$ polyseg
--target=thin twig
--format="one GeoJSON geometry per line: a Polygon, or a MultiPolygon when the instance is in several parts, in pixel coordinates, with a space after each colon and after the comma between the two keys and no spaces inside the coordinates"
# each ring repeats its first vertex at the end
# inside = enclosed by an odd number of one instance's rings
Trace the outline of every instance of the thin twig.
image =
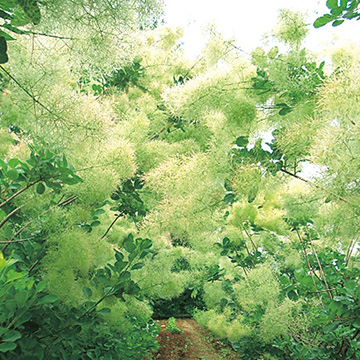
{"type": "Polygon", "coordinates": [[[29,184],[12,195],[7,199],[3,201],[0,205],[0,209],[2,207],[19,195],[32,186],[36,184],[41,181],[43,180],[41,179],[39,179],[29,184]]]}
{"type": "Polygon", "coordinates": [[[183,77],[185,79],[189,74],[195,67],[195,66],[203,60],[203,59],[202,55],[201,57],[199,57],[187,72],[183,77]]]}
{"type": "Polygon", "coordinates": [[[156,139],[160,134],[164,132],[167,128],[165,128],[167,127],[163,128],[152,136],[151,136],[149,140],[151,141],[152,140],[156,139]]]}
{"type": "MultiPolygon", "coordinates": [[[[6,244],[1,251],[4,253],[4,252],[11,243],[14,243],[19,241],[13,240],[22,233],[25,229],[27,227],[32,224],[34,220],[30,220],[11,237],[10,240],[5,242],[6,244]]],[[[42,213],[40,214],[43,215],[47,213],[53,209],[58,206],[64,206],[68,205],[72,202],[77,198],[77,196],[73,196],[68,199],[51,207],[42,213]],[[71,199],[72,201],[69,200],[71,199]]]]}
{"type": "Polygon", "coordinates": [[[13,240],[4,241],[0,241],[0,244],[3,244],[16,243],[29,241],[34,239],[34,237],[30,237],[30,238],[23,239],[13,240]]]}
{"type": "MultiPolygon", "coordinates": [[[[298,230],[297,228],[296,231],[299,241],[302,246],[303,251],[306,259],[309,270],[312,276],[314,275],[320,282],[321,280],[321,279],[315,272],[311,264],[307,253],[306,250],[305,246],[298,230]]],[[[313,281],[313,285],[315,286],[315,284],[313,281]]]]}
{"type": "Polygon", "coordinates": [[[39,262],[39,259],[37,259],[34,263],[29,269],[28,272],[30,273],[35,267],[39,262]]]}
{"type": "MultiPolygon", "coordinates": [[[[298,236],[300,242],[302,246],[303,250],[307,263],[311,275],[311,279],[314,287],[316,287],[314,276],[320,281],[322,281],[314,271],[312,266],[311,265],[310,261],[306,252],[306,249],[299,232],[296,228],[296,232],[298,236]]],[[[317,292],[316,291],[317,296],[321,303],[322,308],[324,308],[324,305],[321,298],[319,293],[317,292]]]]}
{"type": "Polygon", "coordinates": [[[22,205],[16,208],[12,211],[5,217],[4,217],[0,223],[0,228],[16,213],[25,205],[22,205]]]}
{"type": "MultiPolygon", "coordinates": [[[[109,288],[108,289],[102,297],[79,317],[75,320],[78,322],[83,318],[89,314],[96,309],[97,306],[108,297],[111,296],[116,287],[121,281],[120,279],[114,286],[113,286],[109,288]]],[[[61,332],[68,327],[64,326],[62,327],[56,331],[50,334],[40,337],[40,339],[49,338],[47,337],[52,337],[57,334],[61,332]]],[[[128,262],[128,263],[124,269],[123,269],[119,275],[119,279],[121,274],[126,272],[132,264],[136,258],[136,256],[132,261],[128,262]]]]}
{"type": "Polygon", "coordinates": [[[290,172],[285,169],[282,169],[279,171],[283,172],[283,173],[293,177],[306,183],[335,197],[336,197],[340,200],[351,205],[358,207],[358,205],[351,203],[348,200],[337,194],[329,191],[314,183],[296,174],[290,172]]]}
{"type": "Polygon", "coordinates": [[[78,40],[78,38],[74,38],[61,36],[57,35],[43,33],[35,32],[28,31],[28,34],[24,34],[27,35],[32,35],[43,36],[57,39],[64,40],[78,40]]]}
{"type": "Polygon", "coordinates": [[[25,30],[20,30],[16,28],[12,27],[11,28],[2,24],[4,25],[0,25],[0,27],[11,31],[17,34],[26,35],[33,35],[42,36],[59,39],[62,40],[77,40],[77,38],[71,38],[57,35],[42,33],[25,30]]]}
{"type": "Polygon", "coordinates": [[[104,234],[100,239],[102,239],[107,235],[110,230],[114,225],[117,221],[123,214],[121,211],[112,222],[104,234]]]}
{"type": "Polygon", "coordinates": [[[328,291],[327,290],[328,295],[331,300],[333,299],[332,293],[329,289],[329,288],[324,271],[319,258],[316,250],[313,244],[308,226],[306,224],[307,233],[308,231],[309,240],[311,247],[315,255],[320,271],[320,273],[324,282],[325,286],[328,291]]]}
{"type": "Polygon", "coordinates": [[[352,239],[348,248],[347,253],[345,259],[345,263],[347,267],[349,262],[349,261],[355,248],[357,242],[356,239],[352,239]]]}
{"type": "Polygon", "coordinates": [[[75,195],[63,201],[58,203],[56,206],[65,206],[70,204],[74,202],[78,197],[79,196],[75,195]]]}
{"type": "Polygon", "coordinates": [[[245,232],[251,243],[255,253],[256,253],[257,249],[257,248],[252,239],[252,237],[248,231],[246,229],[244,225],[243,224],[243,228],[245,232]]]}
{"type": "Polygon", "coordinates": [[[324,292],[337,290],[334,288],[330,288],[332,289],[327,289],[317,290],[313,292],[309,292],[312,293],[319,293],[324,292]]]}
{"type": "Polygon", "coordinates": [[[11,243],[16,242],[12,240],[16,239],[15,238],[21,234],[23,230],[33,222],[33,220],[32,220],[28,222],[12,236],[5,246],[2,249],[3,254],[5,251],[11,243]]]}
{"type": "Polygon", "coordinates": [[[12,76],[2,65],[0,65],[0,69],[16,83],[31,99],[48,112],[53,115],[61,119],[61,117],[53,112],[53,111],[36,99],[29,91],[12,76]]]}
{"type": "MultiPolygon", "coordinates": [[[[256,265],[252,258],[251,254],[248,247],[246,243],[244,243],[245,247],[247,253],[249,258],[250,258],[253,265],[255,267],[256,265]]],[[[246,276],[247,276],[246,269],[245,271],[245,267],[242,267],[244,271],[246,276]]],[[[236,253],[237,255],[237,252],[236,253]]]]}

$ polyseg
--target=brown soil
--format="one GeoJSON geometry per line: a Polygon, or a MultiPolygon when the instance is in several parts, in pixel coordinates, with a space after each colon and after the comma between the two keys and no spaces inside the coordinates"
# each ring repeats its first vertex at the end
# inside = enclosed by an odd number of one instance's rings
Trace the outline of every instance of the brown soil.
{"type": "Polygon", "coordinates": [[[230,360],[236,360],[237,358],[236,353],[232,350],[230,346],[224,345],[214,338],[202,328],[192,319],[178,319],[176,322],[177,327],[184,332],[179,334],[171,332],[165,329],[167,322],[166,320],[161,320],[157,322],[161,325],[161,330],[157,339],[159,346],[158,351],[154,352],[152,359],[157,360],[230,360]]]}

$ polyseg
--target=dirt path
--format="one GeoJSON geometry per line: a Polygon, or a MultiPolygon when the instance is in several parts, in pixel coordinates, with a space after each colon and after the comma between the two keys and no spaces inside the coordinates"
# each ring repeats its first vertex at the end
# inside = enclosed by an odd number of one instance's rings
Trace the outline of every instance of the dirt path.
{"type": "Polygon", "coordinates": [[[172,333],[165,329],[167,322],[166,320],[157,321],[161,326],[161,331],[158,337],[159,349],[153,356],[153,360],[236,360],[237,358],[236,353],[228,346],[222,344],[211,336],[192,319],[178,319],[176,323],[177,327],[184,331],[180,334],[172,333]]]}

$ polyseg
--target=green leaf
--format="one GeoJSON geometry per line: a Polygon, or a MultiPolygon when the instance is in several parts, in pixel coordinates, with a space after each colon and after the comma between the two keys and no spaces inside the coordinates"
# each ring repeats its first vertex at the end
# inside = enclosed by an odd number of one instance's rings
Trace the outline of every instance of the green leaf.
{"type": "Polygon", "coordinates": [[[351,291],[355,289],[357,285],[358,284],[354,281],[348,281],[343,283],[345,284],[343,285],[346,290],[351,291]]]}
{"type": "Polygon", "coordinates": [[[248,137],[244,136],[241,136],[236,139],[236,145],[240,147],[246,147],[248,144],[248,137]]]}
{"type": "Polygon", "coordinates": [[[236,201],[236,197],[233,192],[227,192],[222,200],[222,202],[229,204],[231,204],[235,202],[236,201]]]}
{"type": "Polygon", "coordinates": [[[18,179],[19,175],[19,173],[15,170],[9,170],[6,175],[7,175],[7,176],[9,179],[14,181],[18,179]]]}
{"type": "Polygon", "coordinates": [[[91,298],[92,294],[92,290],[91,289],[87,287],[83,287],[83,291],[85,295],[87,298],[91,298]]]}
{"type": "Polygon", "coordinates": [[[343,11],[342,10],[340,7],[338,7],[333,9],[332,8],[331,13],[332,15],[337,17],[341,15],[343,11]]]}
{"type": "Polygon", "coordinates": [[[345,21],[343,20],[335,20],[332,24],[333,27],[335,27],[340,25],[345,21]]]}
{"type": "Polygon", "coordinates": [[[292,290],[287,294],[289,298],[290,299],[294,301],[297,301],[299,297],[297,293],[295,292],[297,291],[292,290]]]}
{"type": "Polygon", "coordinates": [[[347,8],[348,0],[340,0],[340,7],[343,9],[341,10],[345,10],[347,8]]]}
{"type": "Polygon", "coordinates": [[[17,4],[16,0],[0,0],[0,8],[3,10],[8,11],[12,11],[17,5],[17,4]]]}
{"type": "Polygon", "coordinates": [[[111,287],[106,287],[104,290],[104,294],[107,295],[112,295],[114,291],[113,287],[109,286],[111,287]]]}
{"type": "Polygon", "coordinates": [[[31,19],[26,15],[24,11],[21,7],[17,7],[15,11],[13,12],[12,16],[11,25],[14,26],[23,26],[29,24],[31,21],[31,19]]]}
{"type": "Polygon", "coordinates": [[[100,225],[101,223],[101,222],[97,220],[98,221],[93,221],[90,225],[90,226],[95,227],[100,225]]]}
{"type": "Polygon", "coordinates": [[[360,321],[359,320],[355,320],[357,321],[353,322],[352,326],[353,324],[353,328],[354,327],[358,329],[360,329],[360,321]]]}
{"type": "Polygon", "coordinates": [[[4,37],[2,36],[0,36],[0,64],[4,64],[4,63],[8,62],[7,47],[6,41],[4,37]]]}
{"type": "MultiPolygon", "coordinates": [[[[0,17],[4,19],[11,20],[11,15],[8,13],[0,9],[0,17]]],[[[2,7],[1,4],[0,6],[2,7]]]]}
{"type": "Polygon", "coordinates": [[[8,162],[8,165],[13,169],[21,162],[18,159],[14,158],[12,160],[11,158],[8,162]]]}
{"type": "Polygon", "coordinates": [[[24,274],[19,272],[17,272],[12,269],[8,271],[7,276],[7,283],[8,283],[21,278],[24,277],[24,274]]]}
{"type": "Polygon", "coordinates": [[[19,291],[15,294],[14,298],[17,304],[18,308],[22,308],[26,303],[28,299],[28,294],[26,290],[21,290],[23,291],[19,291]]]}
{"type": "Polygon", "coordinates": [[[127,252],[132,253],[135,249],[136,247],[133,242],[133,238],[132,234],[131,236],[129,235],[127,239],[124,243],[124,247],[127,252]]]}
{"type": "Polygon", "coordinates": [[[0,352],[3,352],[4,353],[8,351],[14,350],[17,346],[15,343],[11,342],[5,342],[0,344],[0,352]]]}
{"type": "Polygon", "coordinates": [[[5,40],[10,41],[15,40],[15,38],[14,38],[7,33],[1,30],[0,31],[0,36],[4,38],[5,40]]]}
{"type": "Polygon", "coordinates": [[[144,263],[138,263],[134,265],[131,267],[131,270],[135,270],[143,268],[145,265],[144,263]]]}
{"type": "Polygon", "coordinates": [[[37,302],[38,305],[43,304],[47,304],[56,302],[58,299],[58,297],[54,295],[47,295],[45,296],[37,302]]]}
{"type": "Polygon", "coordinates": [[[283,108],[279,111],[279,115],[283,116],[291,112],[293,110],[289,107],[285,107],[283,108]]]}
{"type": "Polygon", "coordinates": [[[111,309],[109,308],[103,308],[99,310],[96,312],[99,314],[107,314],[111,312],[111,309]]]}
{"type": "Polygon", "coordinates": [[[42,194],[45,192],[45,187],[43,183],[38,183],[37,187],[36,188],[36,192],[41,195],[42,194]]]}
{"type": "Polygon", "coordinates": [[[5,211],[1,210],[0,211],[0,221],[4,218],[5,218],[7,214],[6,213],[5,211]]]}
{"type": "Polygon", "coordinates": [[[224,247],[225,246],[226,246],[230,244],[230,239],[228,237],[224,237],[222,242],[224,247]]]}
{"type": "Polygon", "coordinates": [[[281,284],[284,285],[292,284],[291,283],[291,282],[288,276],[284,274],[279,278],[281,279],[279,279],[281,284]]]}
{"type": "Polygon", "coordinates": [[[5,163],[1,158],[0,161],[0,165],[3,170],[6,171],[8,166],[7,165],[6,161],[5,163]]]}
{"type": "Polygon", "coordinates": [[[21,338],[21,334],[20,332],[15,330],[12,330],[4,334],[3,338],[2,336],[2,341],[7,342],[14,342],[20,338],[21,338]]]}
{"type": "Polygon", "coordinates": [[[105,211],[104,209],[96,209],[95,212],[96,215],[100,215],[106,212],[105,211]]]}
{"type": "Polygon", "coordinates": [[[47,282],[45,281],[40,281],[36,287],[36,293],[40,293],[41,292],[45,289],[47,282]]]}
{"type": "Polygon", "coordinates": [[[124,255],[120,252],[115,249],[115,257],[117,261],[123,261],[124,259],[124,255]]]}
{"type": "Polygon", "coordinates": [[[313,24],[314,27],[317,28],[321,27],[327,24],[336,18],[336,16],[328,14],[326,14],[321,17],[317,18],[313,24]]]}
{"type": "Polygon", "coordinates": [[[29,34],[29,31],[23,30],[20,29],[7,23],[4,23],[2,26],[7,29],[17,34],[29,34]]]}
{"type": "Polygon", "coordinates": [[[258,191],[257,187],[253,187],[255,188],[250,189],[248,195],[248,203],[252,203],[255,199],[258,193],[258,191]]]}
{"type": "Polygon", "coordinates": [[[191,294],[191,298],[194,299],[196,298],[198,293],[198,289],[196,288],[194,288],[191,294]]]}
{"type": "Polygon", "coordinates": [[[123,269],[127,266],[128,262],[120,261],[116,261],[114,265],[116,270],[116,272],[120,273],[123,269]]]}
{"type": "Polygon", "coordinates": [[[327,0],[326,5],[329,9],[333,9],[338,7],[338,0],[327,0]]]}

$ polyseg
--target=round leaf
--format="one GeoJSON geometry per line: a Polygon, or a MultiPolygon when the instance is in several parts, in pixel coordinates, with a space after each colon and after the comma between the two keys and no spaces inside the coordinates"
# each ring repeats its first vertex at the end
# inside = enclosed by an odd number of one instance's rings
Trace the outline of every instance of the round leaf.
{"type": "Polygon", "coordinates": [[[7,176],[9,179],[14,181],[18,179],[19,175],[17,171],[15,170],[10,170],[7,172],[7,176]]]}
{"type": "Polygon", "coordinates": [[[45,187],[43,183],[39,183],[36,188],[37,193],[41,195],[42,194],[45,192],[45,187]]]}
{"type": "Polygon", "coordinates": [[[236,145],[240,147],[246,147],[248,143],[248,137],[242,136],[241,136],[236,139],[236,145]]]}

